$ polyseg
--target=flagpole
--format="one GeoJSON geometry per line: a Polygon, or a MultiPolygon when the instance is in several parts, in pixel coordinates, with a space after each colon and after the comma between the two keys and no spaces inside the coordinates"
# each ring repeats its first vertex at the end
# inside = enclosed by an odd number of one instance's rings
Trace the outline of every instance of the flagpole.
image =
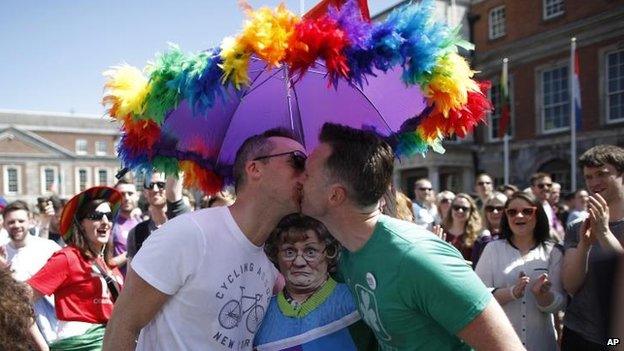
{"type": "Polygon", "coordinates": [[[575,97],[576,91],[575,86],[576,82],[575,77],[575,60],[576,42],[576,38],[572,36],[571,41],[570,66],[569,77],[571,90],[570,109],[571,110],[570,117],[571,142],[570,147],[570,152],[571,158],[570,162],[571,168],[571,191],[575,193],[577,186],[576,178],[577,162],[576,156],[577,152],[576,147],[576,110],[575,106],[576,96],[575,97]]]}
{"type": "MultiPolygon", "coordinates": [[[[503,149],[504,157],[504,184],[510,184],[509,175],[509,170],[510,166],[509,161],[509,135],[508,130],[510,129],[506,126],[507,131],[505,129],[503,138],[504,144],[504,151],[503,149]]],[[[503,76],[506,77],[508,76],[508,58],[503,58],[503,76]]],[[[508,89],[508,87],[504,87],[504,89],[508,89]]],[[[501,86],[501,91],[503,89],[501,86]]]]}
{"type": "Polygon", "coordinates": [[[455,27],[457,25],[456,16],[456,1],[454,0],[450,0],[450,25],[451,27],[455,27]]]}

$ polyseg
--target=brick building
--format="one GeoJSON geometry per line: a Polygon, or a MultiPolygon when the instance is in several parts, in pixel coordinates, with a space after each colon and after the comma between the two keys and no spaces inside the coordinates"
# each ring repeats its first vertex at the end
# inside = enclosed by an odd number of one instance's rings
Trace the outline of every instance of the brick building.
{"type": "Polygon", "coordinates": [[[114,176],[120,165],[115,155],[115,146],[119,136],[119,129],[118,125],[102,117],[74,116],[68,114],[9,111],[0,111],[0,195],[9,200],[22,199],[34,204],[38,196],[54,192],[65,198],[94,185],[111,185],[114,181],[114,176]]]}
{"type": "MultiPolygon", "coordinates": [[[[509,57],[509,87],[511,102],[510,182],[525,187],[532,172],[541,171],[549,173],[568,190],[570,186],[570,95],[571,83],[569,78],[571,37],[576,37],[580,71],[579,75],[582,106],[581,128],[577,132],[577,155],[597,144],[605,143],[624,146],[624,0],[532,0],[528,1],[506,0],[477,0],[472,3],[469,17],[476,48],[472,65],[481,72],[480,78],[490,79],[494,84],[490,94],[498,108],[502,57],[509,57]]],[[[501,111],[497,108],[489,118],[488,125],[479,128],[474,136],[477,149],[477,168],[495,176],[500,184],[503,177],[503,146],[498,134],[501,111]]],[[[577,171],[577,185],[583,187],[581,174],[577,171]]]]}

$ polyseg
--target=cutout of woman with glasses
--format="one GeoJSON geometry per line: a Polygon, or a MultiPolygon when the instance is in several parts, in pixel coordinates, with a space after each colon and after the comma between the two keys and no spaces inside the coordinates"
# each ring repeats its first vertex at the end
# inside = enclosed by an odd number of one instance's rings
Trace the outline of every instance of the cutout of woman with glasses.
{"type": "Polygon", "coordinates": [[[527,350],[556,350],[557,346],[553,315],[557,311],[564,307],[566,300],[560,279],[562,260],[562,249],[550,239],[548,218],[539,200],[531,194],[517,192],[510,197],[506,203],[501,226],[501,239],[488,243],[476,267],[476,272],[487,287],[491,288],[494,296],[503,308],[517,333],[527,350]]]}
{"type": "Polygon", "coordinates": [[[293,214],[283,218],[271,235],[265,246],[265,250],[285,279],[285,288],[277,295],[272,298],[260,328],[254,340],[255,350],[304,350],[308,349],[343,350],[347,351],[366,349],[374,338],[372,334],[362,322],[353,298],[345,284],[338,283],[328,274],[335,270],[341,245],[330,234],[322,223],[312,218],[298,214],[293,214]]]}

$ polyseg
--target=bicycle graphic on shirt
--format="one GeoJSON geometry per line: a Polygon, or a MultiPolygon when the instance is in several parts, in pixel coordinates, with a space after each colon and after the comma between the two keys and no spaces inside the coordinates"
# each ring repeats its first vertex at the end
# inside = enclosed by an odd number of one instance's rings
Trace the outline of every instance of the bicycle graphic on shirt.
{"type": "Polygon", "coordinates": [[[261,322],[265,312],[265,308],[257,303],[261,301],[263,294],[255,294],[255,296],[250,296],[244,295],[244,287],[240,285],[241,292],[241,296],[239,300],[230,300],[222,307],[219,313],[218,319],[221,326],[226,329],[232,329],[238,326],[246,313],[246,328],[251,333],[255,333],[257,330],[261,322]],[[243,310],[243,300],[251,300],[252,304],[243,310]]]}

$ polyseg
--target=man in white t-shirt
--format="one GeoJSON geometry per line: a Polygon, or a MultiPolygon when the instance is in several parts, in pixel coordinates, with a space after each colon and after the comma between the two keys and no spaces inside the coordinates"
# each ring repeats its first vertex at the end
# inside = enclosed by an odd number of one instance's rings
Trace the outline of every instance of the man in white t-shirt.
{"type": "MultiPolygon", "coordinates": [[[[59,245],[53,241],[35,236],[29,234],[30,220],[29,216],[30,212],[28,205],[24,201],[17,200],[7,205],[4,211],[4,227],[8,233],[10,242],[0,247],[0,265],[8,266],[11,270],[15,279],[19,281],[26,281],[42,268],[53,253],[61,249],[59,245]]],[[[37,326],[48,343],[56,340],[56,328],[57,322],[54,310],[53,296],[36,300],[34,306],[37,326]]]]}
{"type": "Polygon", "coordinates": [[[414,188],[415,198],[413,204],[414,223],[424,228],[431,230],[438,215],[438,211],[435,202],[435,197],[431,182],[425,178],[420,178],[414,184],[414,188]]]}
{"type": "Polygon", "coordinates": [[[232,206],[206,209],[183,215],[167,222],[147,239],[133,260],[127,275],[124,289],[116,303],[113,314],[108,324],[104,341],[104,350],[199,350],[251,350],[253,338],[262,320],[275,286],[277,271],[264,253],[262,246],[281,218],[288,214],[299,211],[301,182],[306,158],[303,146],[285,131],[271,130],[247,139],[237,152],[233,168],[237,200],[232,206]]]}

